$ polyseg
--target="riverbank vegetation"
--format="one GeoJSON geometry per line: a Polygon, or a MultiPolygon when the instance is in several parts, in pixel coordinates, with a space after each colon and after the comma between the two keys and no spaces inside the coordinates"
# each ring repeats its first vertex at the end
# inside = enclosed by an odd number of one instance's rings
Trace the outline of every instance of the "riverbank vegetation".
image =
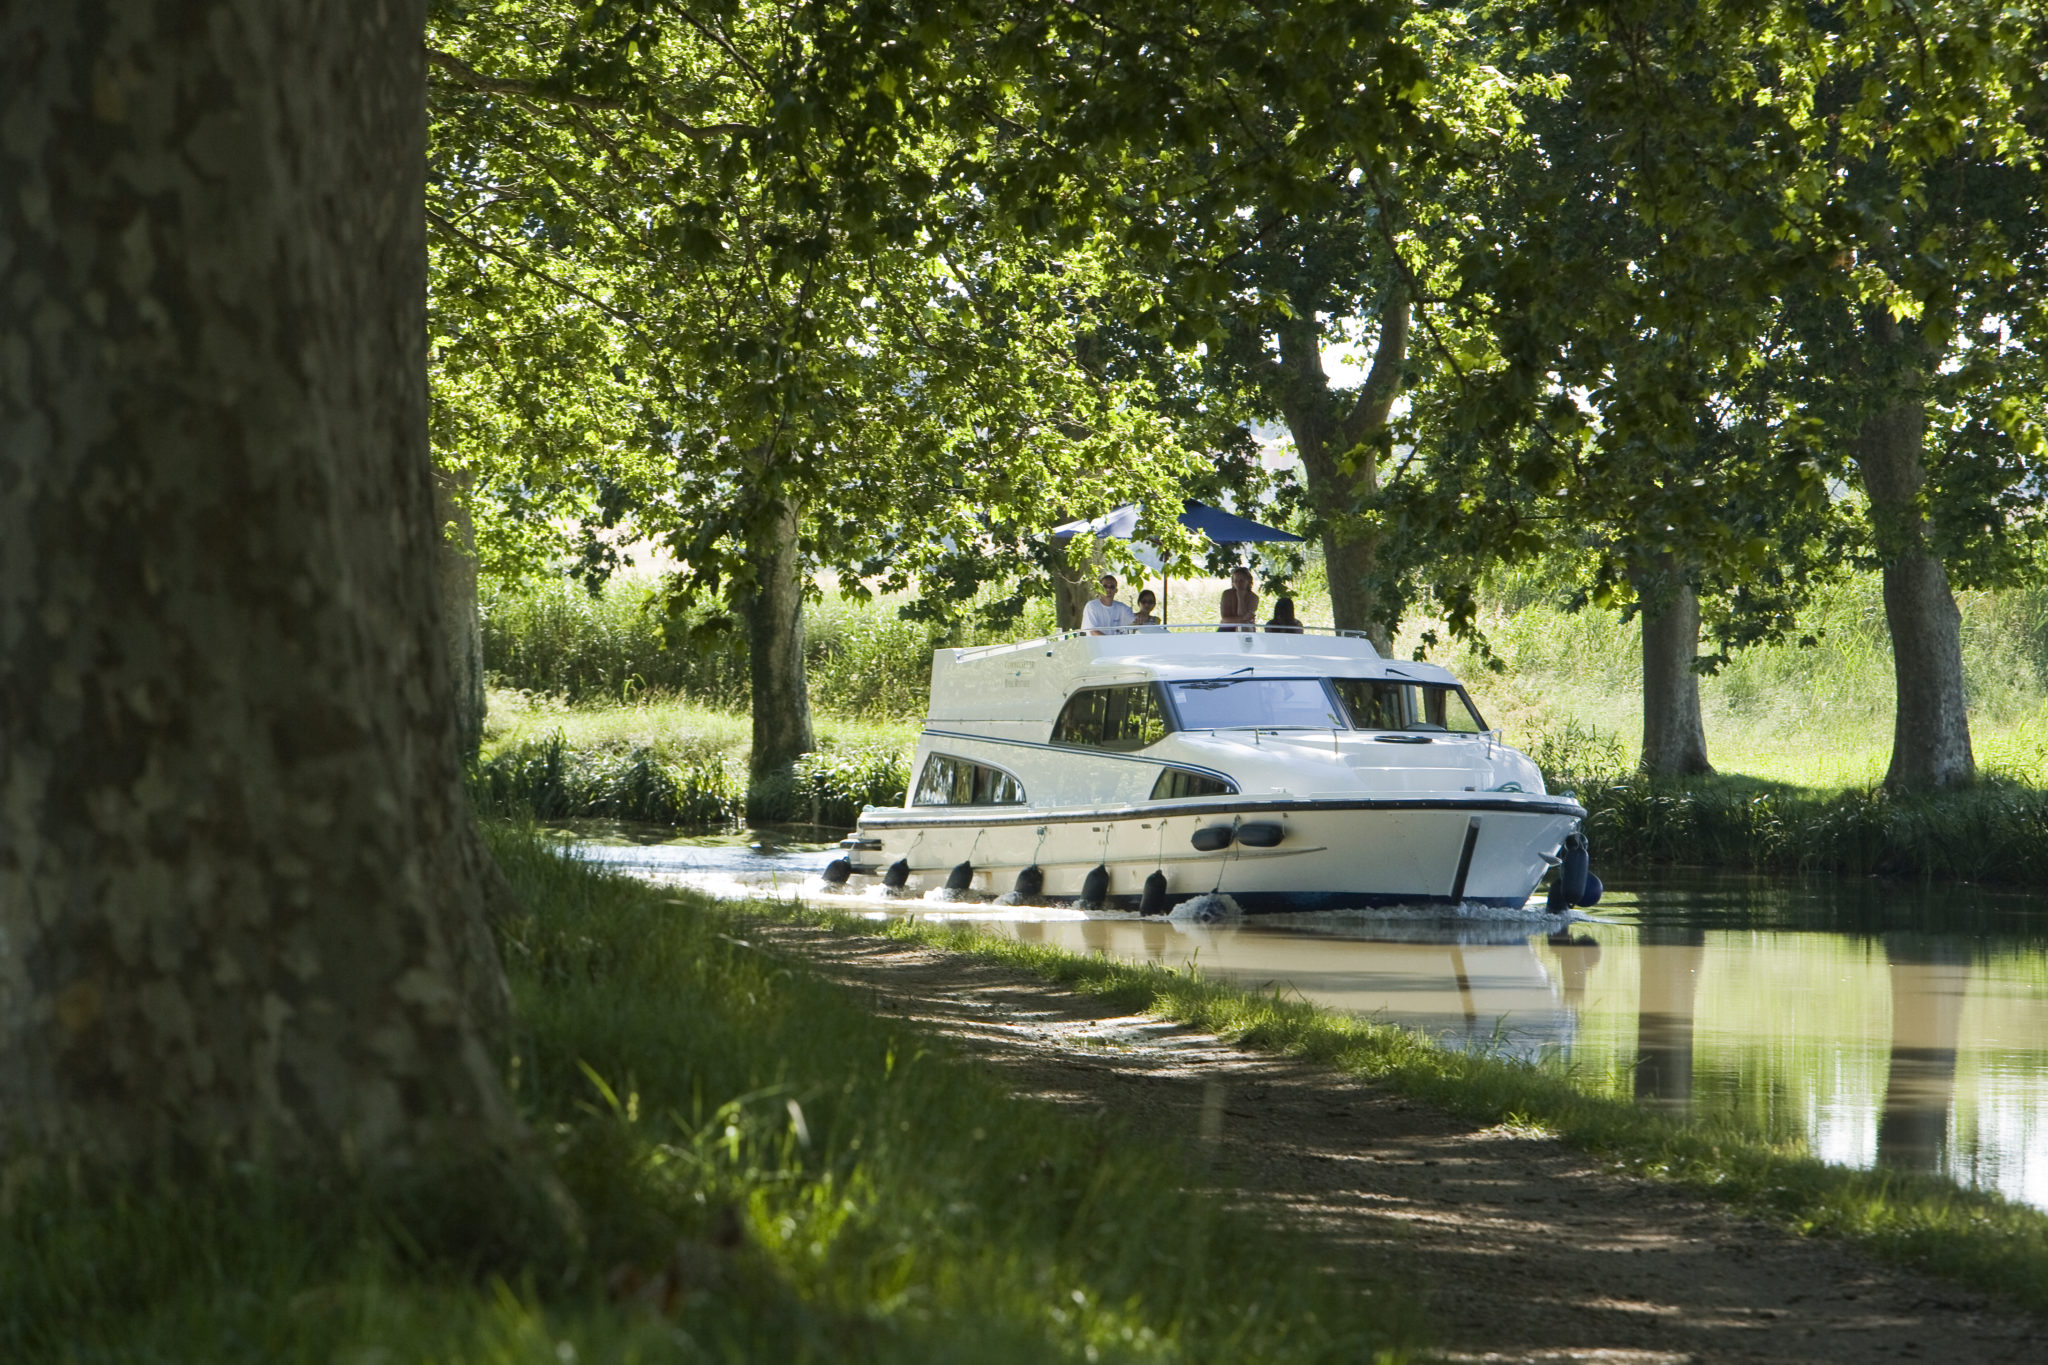
{"type": "MultiPolygon", "coordinates": [[[[1787,641],[1742,650],[1700,684],[1707,735],[1722,763],[1718,774],[1659,780],[1639,772],[1641,628],[1599,611],[1566,611],[1537,580],[1503,577],[1480,602],[1487,652],[1467,643],[1431,653],[1465,677],[1486,717],[1537,758],[1554,790],[1574,790],[1587,804],[1602,866],[1670,864],[2028,884],[2048,874],[2048,590],[1962,593],[1959,602],[1982,778],[1971,787],[1941,792],[1887,791],[1892,663],[1876,573],[1849,575],[1819,595],[1797,624],[1811,645],[1787,641]]],[[[719,682],[746,677],[744,648],[735,638],[695,645],[665,623],[646,586],[625,578],[594,594],[571,582],[495,589],[486,596],[486,661],[497,683],[477,788],[489,809],[551,818],[602,817],[706,829],[739,820],[745,811],[747,719],[735,709],[745,694],[719,682]]],[[[971,614],[949,627],[903,617],[904,596],[854,603],[827,596],[806,622],[818,713],[818,749],[797,762],[773,809],[787,822],[842,826],[866,803],[900,802],[924,704],[931,649],[1043,633],[1048,609],[985,631],[971,614]]],[[[1300,588],[1300,612],[1312,625],[1329,619],[1314,560],[1300,588]]],[[[1182,600],[1206,600],[1189,584],[1182,600]]]]}
{"type": "Polygon", "coordinates": [[[1367,1079],[1481,1124],[1504,1124],[1543,1133],[1612,1160],[1626,1171],[1674,1184],[1799,1233],[1842,1238],[1878,1256],[1924,1269],[2037,1310],[2048,1309],[2048,1213],[1935,1176],[1886,1169],[1858,1170],[1822,1163],[1795,1137],[1761,1133],[1724,1116],[1676,1117],[1634,1104],[1616,1080],[1446,1048],[1406,1028],[1328,1010],[1301,999],[1239,987],[1201,974],[1072,953],[988,933],[977,926],[893,918],[883,922],[784,906],[781,913],[823,922],[846,934],[884,934],[1007,963],[1062,985],[1104,996],[1121,1009],[1172,1019],[1251,1048],[1294,1056],[1367,1079]]]}
{"type": "Polygon", "coordinates": [[[1131,1140],[1111,1117],[1075,1118],[1008,1095],[995,1078],[793,963],[757,949],[732,910],[594,870],[503,826],[491,838],[523,908],[497,928],[517,1002],[512,1093],[577,1215],[571,1225],[484,1209],[465,1187],[411,1187],[378,1195],[341,1181],[305,1184],[228,1165],[189,1185],[102,1187],[11,1173],[0,1215],[0,1356],[10,1360],[433,1361],[565,1362],[637,1359],[825,1361],[1344,1361],[1394,1358],[1418,1331],[1414,1312],[1309,1264],[1286,1239],[1227,1209],[1189,1153],[1131,1140]]]}

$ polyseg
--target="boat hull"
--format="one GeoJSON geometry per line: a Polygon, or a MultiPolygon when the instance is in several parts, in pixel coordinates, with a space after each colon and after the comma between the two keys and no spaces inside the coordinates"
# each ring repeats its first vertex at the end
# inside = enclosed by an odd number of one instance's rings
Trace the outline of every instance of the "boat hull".
{"type": "Polygon", "coordinates": [[[968,863],[966,891],[994,898],[1012,892],[1024,868],[1040,870],[1043,899],[1081,900],[1091,871],[1107,873],[1101,904],[1136,910],[1155,871],[1166,880],[1160,909],[1210,894],[1229,897],[1244,913],[1293,912],[1400,905],[1524,905],[1585,813],[1575,802],[1554,797],[1484,793],[1330,800],[1218,798],[1175,804],[990,812],[940,808],[869,810],[847,844],[855,889],[872,883],[900,862],[904,895],[946,888],[968,863]]]}

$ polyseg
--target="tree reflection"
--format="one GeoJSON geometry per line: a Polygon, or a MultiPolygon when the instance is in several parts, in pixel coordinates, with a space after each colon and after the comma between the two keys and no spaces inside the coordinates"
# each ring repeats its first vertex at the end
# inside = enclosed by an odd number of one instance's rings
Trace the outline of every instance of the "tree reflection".
{"type": "Polygon", "coordinates": [[[1958,1030],[1967,987],[1968,954],[1961,946],[1922,935],[1894,934],[1885,939],[1891,989],[1891,1042],[1887,1085],[1878,1127],[1876,1157],[1878,1164],[1897,1169],[1932,1172],[1940,1170],[1955,1082],[1958,1030]]]}
{"type": "Polygon", "coordinates": [[[1638,1058],[1633,1082],[1636,1100],[1656,1106],[1683,1109],[1691,1100],[1693,1075],[1693,1034],[1699,970],[1704,957],[1704,930],[1684,927],[1644,926],[1639,932],[1638,1058]]]}

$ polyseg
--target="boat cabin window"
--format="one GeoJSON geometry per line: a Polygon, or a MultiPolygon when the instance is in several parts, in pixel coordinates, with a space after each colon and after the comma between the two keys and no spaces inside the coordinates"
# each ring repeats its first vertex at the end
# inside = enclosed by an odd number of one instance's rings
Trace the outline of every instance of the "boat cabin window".
{"type": "Polygon", "coordinates": [[[1457,733],[1481,733],[1487,728],[1461,688],[1454,685],[1410,682],[1384,679],[1334,679],[1334,685],[1351,716],[1354,728],[1365,730],[1436,730],[1457,733]]]}
{"type": "Polygon", "coordinates": [[[1052,742],[1122,751],[1142,749],[1163,738],[1170,728],[1155,684],[1140,684],[1082,689],[1068,699],[1053,729],[1052,742]]]}
{"type": "Polygon", "coordinates": [[[1017,805],[1025,802],[1025,791],[1018,779],[1003,770],[948,755],[933,754],[928,757],[918,784],[914,800],[915,805],[1017,805]]]}
{"type": "Polygon", "coordinates": [[[1169,683],[1176,715],[1181,729],[1236,728],[1345,728],[1341,713],[1320,679],[1235,677],[1169,683]]]}
{"type": "Polygon", "coordinates": [[[1187,769],[1169,767],[1162,770],[1151,793],[1151,800],[1168,800],[1203,796],[1236,794],[1238,790],[1235,784],[1207,774],[1187,769]]]}

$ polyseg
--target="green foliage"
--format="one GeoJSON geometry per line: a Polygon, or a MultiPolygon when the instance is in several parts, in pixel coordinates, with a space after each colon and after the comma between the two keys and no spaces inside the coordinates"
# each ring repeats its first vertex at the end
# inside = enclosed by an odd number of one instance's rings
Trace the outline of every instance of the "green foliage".
{"type": "Polygon", "coordinates": [[[767,790],[756,791],[751,806],[755,820],[838,828],[850,826],[866,806],[903,806],[909,781],[908,755],[901,747],[869,746],[851,749],[823,748],[798,758],[787,777],[772,781],[767,790]]]}
{"type": "Polygon", "coordinates": [[[708,828],[736,823],[745,811],[746,767],[731,753],[702,753],[678,746],[613,743],[595,748],[571,748],[559,730],[544,738],[515,743],[498,751],[478,765],[471,782],[473,797],[480,810],[505,815],[527,815],[537,819],[600,818],[662,824],[685,828],[708,828]]]}
{"type": "MultiPolygon", "coordinates": [[[[1297,1057],[1365,1078],[1483,1124],[1509,1123],[1539,1130],[1617,1161],[1627,1168],[1809,1235],[1838,1236],[1882,1256],[2010,1297],[2033,1310],[2048,1308],[2048,1213],[1930,1176],[1825,1165],[1795,1143],[1763,1137],[1725,1118],[1684,1118],[1653,1112],[1623,1099],[1591,1093],[1563,1069],[1517,1063],[1477,1052],[1440,1048],[1416,1032],[1201,976],[1089,956],[985,934],[976,927],[894,919],[881,932],[1020,966],[1067,987],[1101,994],[1131,1012],[1148,1012],[1255,1048],[1297,1057]]],[[[873,921],[827,917],[841,932],[876,933],[873,921]]]]}
{"type": "Polygon", "coordinates": [[[578,1236],[502,1235],[479,1253],[479,1230],[516,1233],[532,1194],[471,1173],[440,1173],[401,1192],[316,1188],[246,1172],[116,1191],[76,1189],[61,1178],[11,1178],[0,1220],[0,1356],[10,1360],[288,1362],[482,1360],[557,1365],[566,1360],[1276,1362],[1396,1359],[1415,1334],[1413,1310],[1325,1274],[1280,1234],[1231,1209],[1176,1141],[1133,1137],[1112,1117],[1077,1118],[1006,1094],[998,1078],[907,1023],[876,1018],[854,995],[749,941],[748,921],[699,898],[667,893],[569,861],[529,836],[498,829],[490,838],[525,911],[498,927],[518,1006],[512,1088],[545,1160],[580,1211],[578,1236]]]}
{"type": "Polygon", "coordinates": [[[2033,886],[2048,878],[2048,791],[1993,780],[1939,793],[1892,793],[1879,786],[1820,793],[1747,780],[1711,777],[1662,782],[1631,774],[1600,786],[1578,778],[1566,779],[1589,810],[1587,825],[1599,864],[1626,867],[1668,863],[1723,869],[1874,875],[2033,886]]]}

